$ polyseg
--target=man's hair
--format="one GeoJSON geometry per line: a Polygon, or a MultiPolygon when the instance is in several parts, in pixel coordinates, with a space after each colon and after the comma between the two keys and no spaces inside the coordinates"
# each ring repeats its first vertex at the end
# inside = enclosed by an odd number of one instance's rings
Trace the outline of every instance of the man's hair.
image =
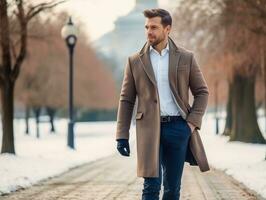
{"type": "Polygon", "coordinates": [[[146,18],[161,17],[161,23],[165,28],[168,25],[172,26],[172,18],[169,12],[163,9],[157,8],[153,8],[155,9],[147,9],[143,11],[143,13],[146,18]]]}

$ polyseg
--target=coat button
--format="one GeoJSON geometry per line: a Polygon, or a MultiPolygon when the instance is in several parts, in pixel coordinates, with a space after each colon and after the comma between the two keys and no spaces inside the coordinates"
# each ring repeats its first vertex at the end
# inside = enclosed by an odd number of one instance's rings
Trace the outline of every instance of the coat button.
{"type": "Polygon", "coordinates": [[[157,99],[156,100],[155,98],[154,103],[157,103],[157,99]]]}

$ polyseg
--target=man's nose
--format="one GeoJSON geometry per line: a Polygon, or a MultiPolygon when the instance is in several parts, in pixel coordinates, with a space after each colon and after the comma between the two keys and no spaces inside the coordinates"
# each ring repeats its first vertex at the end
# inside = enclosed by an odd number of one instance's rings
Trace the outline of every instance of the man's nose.
{"type": "Polygon", "coordinates": [[[152,34],[152,33],[151,29],[147,29],[147,33],[148,35],[152,34]]]}

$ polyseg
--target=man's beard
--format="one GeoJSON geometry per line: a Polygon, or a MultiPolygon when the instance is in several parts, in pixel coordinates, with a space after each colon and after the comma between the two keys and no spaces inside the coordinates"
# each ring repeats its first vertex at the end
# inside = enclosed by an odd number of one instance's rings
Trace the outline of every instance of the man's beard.
{"type": "Polygon", "coordinates": [[[154,47],[155,46],[162,42],[165,38],[162,36],[163,37],[159,37],[159,38],[152,42],[148,40],[149,44],[154,47]]]}

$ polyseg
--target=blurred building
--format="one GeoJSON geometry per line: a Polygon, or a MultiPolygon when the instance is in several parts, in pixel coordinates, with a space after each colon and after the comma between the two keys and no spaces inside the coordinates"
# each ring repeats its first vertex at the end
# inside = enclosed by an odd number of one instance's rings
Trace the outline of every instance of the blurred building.
{"type": "MultiPolygon", "coordinates": [[[[115,22],[115,27],[112,31],[107,33],[97,40],[95,41],[94,45],[100,57],[106,59],[109,65],[113,65],[112,69],[118,81],[123,75],[123,69],[125,65],[128,56],[139,50],[143,46],[146,41],[144,24],[145,22],[145,18],[143,15],[143,10],[150,8],[158,8],[158,0],[136,0],[135,7],[125,16],[119,17],[115,22]]],[[[171,12],[173,6],[176,1],[174,0],[167,0],[168,8],[171,12]]]]}
{"type": "Polygon", "coordinates": [[[145,19],[142,13],[144,9],[158,7],[157,0],[136,0],[136,4],[132,11],[125,16],[119,17],[115,22],[115,27],[113,31],[107,33],[97,40],[95,41],[94,45],[96,49],[101,56],[106,58],[107,60],[111,59],[114,66],[113,70],[116,74],[118,79],[120,77],[126,62],[127,57],[140,49],[146,41],[144,29],[144,25],[145,19]]]}

